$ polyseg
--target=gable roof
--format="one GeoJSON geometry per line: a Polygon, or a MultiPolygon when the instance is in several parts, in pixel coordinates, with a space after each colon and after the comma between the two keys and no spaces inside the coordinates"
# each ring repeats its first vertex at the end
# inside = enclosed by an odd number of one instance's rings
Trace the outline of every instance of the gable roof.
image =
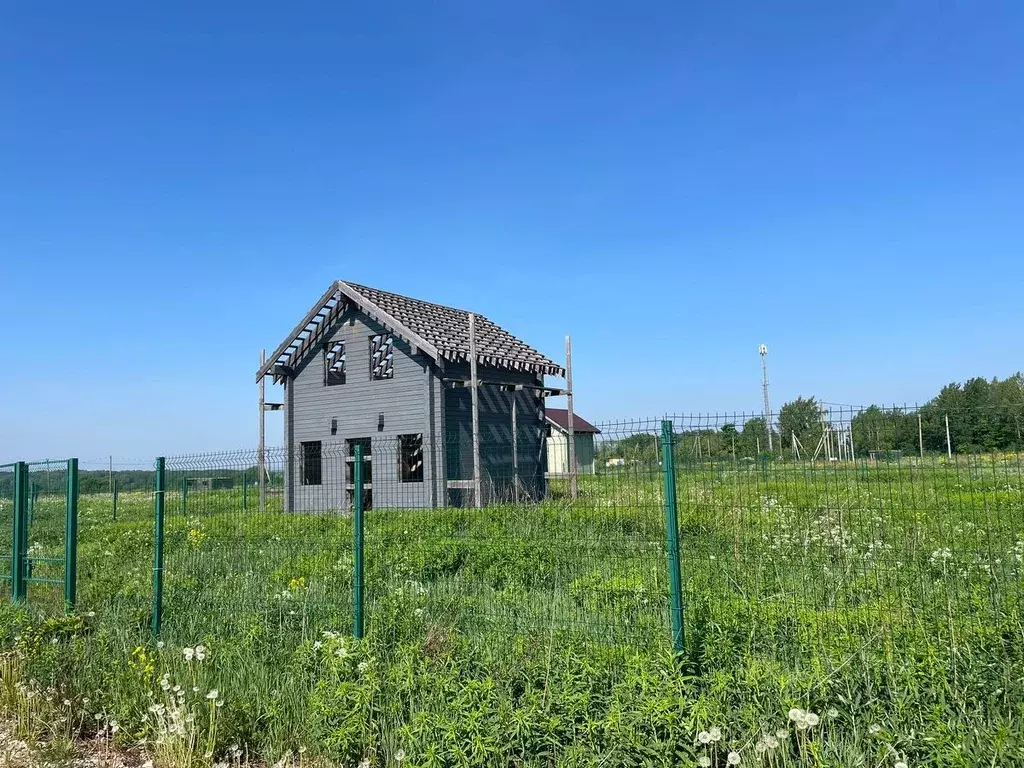
{"type": "MultiPolygon", "coordinates": [[[[547,420],[564,432],[568,432],[568,409],[545,408],[545,415],[547,420]]],[[[573,428],[574,433],[580,433],[601,434],[599,429],[582,418],[574,412],[573,417],[574,421],[573,428]]]]}
{"type": "MultiPolygon", "coordinates": [[[[294,368],[327,333],[349,308],[355,307],[436,361],[464,362],[469,360],[469,312],[340,280],[333,283],[305,317],[274,352],[257,374],[257,380],[271,372],[278,381],[286,369],[294,368]]],[[[476,314],[477,362],[483,365],[564,377],[564,369],[484,316],[476,314]]]]}

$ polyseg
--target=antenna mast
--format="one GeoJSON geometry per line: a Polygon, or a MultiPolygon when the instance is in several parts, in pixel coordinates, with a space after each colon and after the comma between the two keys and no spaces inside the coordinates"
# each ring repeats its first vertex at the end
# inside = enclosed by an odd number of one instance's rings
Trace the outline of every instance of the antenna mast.
{"type": "Polygon", "coordinates": [[[762,381],[764,418],[766,423],[768,442],[768,448],[769,452],[773,452],[773,441],[769,392],[768,378],[766,362],[766,358],[768,350],[766,345],[762,344],[758,347],[762,362],[762,381]]]}

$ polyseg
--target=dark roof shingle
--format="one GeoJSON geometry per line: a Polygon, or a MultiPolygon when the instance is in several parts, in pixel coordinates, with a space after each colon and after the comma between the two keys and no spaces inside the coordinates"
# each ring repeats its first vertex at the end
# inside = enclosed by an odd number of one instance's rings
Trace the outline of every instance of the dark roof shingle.
{"type": "MultiPolygon", "coordinates": [[[[546,407],[545,412],[546,418],[564,431],[568,431],[568,410],[546,407]]],[[[573,425],[574,433],[582,433],[601,434],[600,430],[574,412],[573,417],[574,421],[573,425]]]]}
{"type": "MultiPolygon", "coordinates": [[[[257,379],[271,372],[277,377],[283,368],[294,367],[316,344],[342,315],[346,307],[354,305],[392,331],[439,360],[460,362],[469,360],[469,312],[345,281],[336,281],[257,373],[257,379]]],[[[484,365],[564,377],[563,368],[484,316],[476,314],[477,361],[484,365]]]]}

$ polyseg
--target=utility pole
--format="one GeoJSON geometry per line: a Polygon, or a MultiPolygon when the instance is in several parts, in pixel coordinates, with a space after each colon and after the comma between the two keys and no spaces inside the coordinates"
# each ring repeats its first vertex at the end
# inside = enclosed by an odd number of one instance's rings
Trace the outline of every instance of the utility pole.
{"type": "MultiPolygon", "coordinates": [[[[266,512],[266,482],[265,459],[265,376],[261,376],[259,384],[259,435],[258,454],[259,492],[259,508],[261,514],[266,512]]],[[[260,355],[260,368],[264,367],[266,360],[266,352],[264,348],[260,355]]]]}
{"type": "Polygon", "coordinates": [[[951,442],[949,421],[948,414],[945,417],[945,423],[947,446],[947,455],[950,460],[952,457],[951,442]]]}
{"type": "Polygon", "coordinates": [[[920,458],[923,459],[924,457],[923,429],[922,424],[922,418],[919,410],[917,414],[919,437],[919,448],[920,458]]]}
{"type": "Polygon", "coordinates": [[[762,344],[758,347],[762,362],[762,380],[764,416],[766,423],[768,442],[768,451],[773,453],[773,442],[769,390],[766,358],[768,350],[766,345],[762,344]]]}
{"type": "Polygon", "coordinates": [[[576,461],[576,451],[574,421],[574,398],[572,376],[572,358],[571,337],[567,334],[565,340],[567,399],[567,427],[568,431],[567,444],[570,478],[570,495],[573,500],[578,499],[578,477],[576,461]]]}

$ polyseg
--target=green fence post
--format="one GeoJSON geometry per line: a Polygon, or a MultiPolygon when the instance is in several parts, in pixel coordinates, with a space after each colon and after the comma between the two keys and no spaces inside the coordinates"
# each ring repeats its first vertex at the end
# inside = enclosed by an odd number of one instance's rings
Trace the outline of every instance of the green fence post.
{"type": "Polygon", "coordinates": [[[156,479],[154,503],[154,556],[152,634],[155,636],[159,635],[162,621],[162,602],[164,558],[164,513],[165,491],[165,457],[159,457],[156,461],[156,479]]]}
{"type": "Polygon", "coordinates": [[[27,464],[18,461],[15,465],[12,546],[12,578],[11,596],[13,602],[24,602],[26,598],[26,565],[27,557],[29,481],[27,464]]]}
{"type": "Polygon", "coordinates": [[[243,511],[247,510],[247,481],[246,472],[247,471],[243,470],[242,475],[242,507],[243,511]]]}
{"type": "Polygon", "coordinates": [[[66,611],[74,610],[77,597],[77,566],[79,479],[77,458],[71,458],[67,463],[66,522],[65,561],[65,579],[64,590],[66,611]]]}
{"type": "Polygon", "coordinates": [[[685,643],[684,622],[678,529],[673,425],[670,420],[663,420],[661,433],[666,531],[666,543],[668,551],[668,560],[673,649],[676,654],[682,653],[685,643]]]}
{"type": "Polygon", "coordinates": [[[112,503],[113,521],[117,521],[118,487],[116,477],[113,481],[113,496],[112,503]]]}
{"type": "Polygon", "coordinates": [[[353,586],[354,612],[354,636],[358,639],[364,636],[363,602],[364,598],[364,565],[363,561],[364,549],[364,508],[363,499],[364,487],[363,476],[364,472],[363,461],[363,445],[355,445],[354,450],[354,487],[353,496],[354,548],[354,582],[353,586]]]}
{"type": "Polygon", "coordinates": [[[187,476],[182,476],[181,501],[181,511],[182,515],[187,514],[187,510],[188,480],[187,476]]]}

